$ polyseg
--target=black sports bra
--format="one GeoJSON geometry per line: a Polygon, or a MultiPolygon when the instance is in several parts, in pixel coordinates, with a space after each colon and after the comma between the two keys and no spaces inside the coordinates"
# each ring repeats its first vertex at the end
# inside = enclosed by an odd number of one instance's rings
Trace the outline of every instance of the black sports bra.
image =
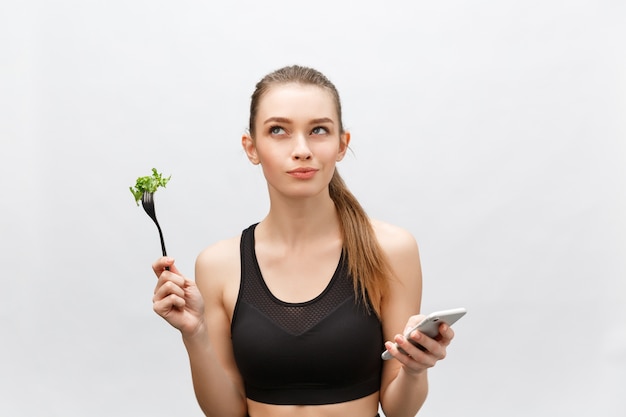
{"type": "Polygon", "coordinates": [[[384,349],[381,324],[377,316],[356,299],[352,280],[347,272],[346,256],[342,255],[338,266],[326,289],[317,297],[307,302],[299,303],[286,303],[274,297],[263,279],[255,254],[254,225],[243,231],[241,239],[241,284],[231,325],[232,342],[236,363],[243,378],[247,397],[258,402],[273,404],[308,405],[330,404],[349,401],[367,396],[379,390],[382,366],[381,353],[384,349]]]}

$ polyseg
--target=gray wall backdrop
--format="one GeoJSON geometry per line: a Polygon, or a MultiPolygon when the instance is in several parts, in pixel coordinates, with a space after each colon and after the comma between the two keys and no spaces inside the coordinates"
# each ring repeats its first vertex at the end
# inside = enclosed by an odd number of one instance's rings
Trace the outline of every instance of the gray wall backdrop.
{"type": "Polygon", "coordinates": [[[423,312],[465,306],[470,313],[455,326],[457,337],[447,359],[430,372],[431,392],[421,416],[623,416],[626,411],[626,221],[626,122],[626,7],[623,1],[593,0],[549,1],[253,1],[5,0],[0,6],[0,185],[0,284],[0,416],[201,416],[192,391],[186,355],[178,334],[151,311],[154,280],[149,265],[160,253],[156,228],[140,207],[136,207],[127,187],[153,167],[173,176],[167,189],[156,194],[157,211],[171,253],[182,270],[192,277],[195,257],[208,244],[233,235],[265,214],[268,201],[262,172],[249,164],[238,143],[247,123],[249,98],[256,81],[268,71],[293,63],[313,66],[325,72],[338,86],[345,106],[345,123],[352,133],[352,151],[339,169],[371,215],[409,229],[420,243],[424,276],[423,312]]]}

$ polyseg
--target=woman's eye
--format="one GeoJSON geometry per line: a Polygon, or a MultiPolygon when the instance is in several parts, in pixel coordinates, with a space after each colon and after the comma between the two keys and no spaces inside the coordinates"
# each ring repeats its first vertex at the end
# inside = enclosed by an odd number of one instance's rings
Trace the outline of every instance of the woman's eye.
{"type": "Polygon", "coordinates": [[[269,131],[270,134],[275,135],[280,135],[285,133],[284,129],[282,127],[278,126],[272,126],[269,131]]]}
{"type": "Polygon", "coordinates": [[[311,133],[315,135],[328,134],[328,129],[324,128],[326,127],[319,126],[312,129],[311,133]]]}

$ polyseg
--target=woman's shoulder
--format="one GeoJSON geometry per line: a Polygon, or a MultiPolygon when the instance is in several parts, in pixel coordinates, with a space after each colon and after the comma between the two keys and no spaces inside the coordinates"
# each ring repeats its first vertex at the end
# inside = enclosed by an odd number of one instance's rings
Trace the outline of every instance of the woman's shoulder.
{"type": "Polygon", "coordinates": [[[388,333],[388,337],[392,337],[401,327],[408,316],[419,312],[422,292],[422,278],[420,256],[417,243],[412,233],[401,227],[381,221],[371,220],[379,244],[387,259],[394,278],[388,281],[389,285],[382,311],[383,323],[388,333]]]}
{"type": "Polygon", "coordinates": [[[400,289],[412,288],[413,284],[419,284],[421,281],[421,267],[419,251],[417,242],[413,235],[407,230],[401,227],[385,222],[377,220],[371,220],[372,225],[378,242],[388,261],[393,273],[397,280],[392,280],[392,282],[401,283],[400,289]]]}
{"type": "Polygon", "coordinates": [[[233,237],[217,241],[202,250],[198,255],[196,259],[195,269],[196,281],[199,284],[208,281],[214,282],[229,278],[238,273],[240,262],[239,250],[241,234],[233,237]]]}
{"type": "Polygon", "coordinates": [[[413,234],[406,229],[391,223],[375,219],[370,219],[371,224],[375,233],[377,239],[381,247],[386,252],[407,251],[417,250],[417,242],[413,234]]]}
{"type": "Polygon", "coordinates": [[[197,261],[205,263],[214,264],[212,263],[223,261],[234,255],[238,255],[240,243],[241,235],[240,233],[239,235],[217,241],[206,247],[198,254],[197,261]]]}

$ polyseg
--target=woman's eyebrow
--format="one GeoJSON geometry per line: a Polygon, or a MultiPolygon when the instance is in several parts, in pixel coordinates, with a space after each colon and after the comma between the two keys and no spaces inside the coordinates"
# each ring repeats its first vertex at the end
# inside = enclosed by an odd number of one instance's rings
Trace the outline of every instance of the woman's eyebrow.
{"type": "MultiPolygon", "coordinates": [[[[287,118],[281,117],[270,117],[263,122],[263,124],[274,123],[283,123],[287,124],[292,123],[292,120],[287,118]]],[[[326,123],[334,124],[334,122],[331,118],[325,117],[321,118],[312,119],[310,122],[311,124],[326,123]]]]}
{"type": "Polygon", "coordinates": [[[291,120],[287,118],[281,117],[271,117],[264,121],[264,124],[273,123],[291,123],[291,120]]]}
{"type": "Polygon", "coordinates": [[[331,118],[323,117],[325,118],[320,118],[314,119],[310,122],[313,124],[320,123],[327,123],[334,124],[334,122],[331,118]]]}

